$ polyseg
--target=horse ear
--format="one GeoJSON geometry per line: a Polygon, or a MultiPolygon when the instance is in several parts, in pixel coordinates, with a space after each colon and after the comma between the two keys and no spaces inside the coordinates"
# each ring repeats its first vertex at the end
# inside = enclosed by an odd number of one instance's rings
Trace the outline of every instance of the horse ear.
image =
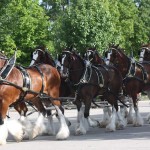
{"type": "Polygon", "coordinates": [[[118,49],[119,45],[119,44],[117,44],[116,46],[118,49]]]}
{"type": "Polygon", "coordinates": [[[140,50],[138,50],[138,55],[140,55],[140,50]]]}
{"type": "Polygon", "coordinates": [[[75,56],[73,55],[71,55],[71,60],[75,60],[75,56]]]}
{"type": "Polygon", "coordinates": [[[103,54],[105,57],[106,59],[107,55],[107,52],[105,51],[104,50],[103,54]]]}
{"type": "Polygon", "coordinates": [[[33,52],[30,53],[30,57],[32,60],[33,54],[33,52]]]}
{"type": "Polygon", "coordinates": [[[72,44],[69,48],[69,51],[72,52],[73,50],[73,46],[72,44]]]}

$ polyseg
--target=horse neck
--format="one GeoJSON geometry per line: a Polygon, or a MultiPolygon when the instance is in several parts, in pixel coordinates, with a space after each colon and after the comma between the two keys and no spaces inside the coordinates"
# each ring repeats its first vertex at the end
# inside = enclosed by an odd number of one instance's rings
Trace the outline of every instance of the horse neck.
{"type": "Polygon", "coordinates": [[[103,59],[99,56],[97,55],[99,54],[96,54],[94,60],[94,64],[100,65],[98,64],[104,64],[104,63],[103,59]]]}
{"type": "Polygon", "coordinates": [[[121,73],[123,78],[125,78],[128,73],[130,65],[130,60],[124,53],[120,53],[120,54],[122,57],[121,61],[122,60],[119,64],[119,67],[117,67],[118,69],[121,73]]]}
{"type": "Polygon", "coordinates": [[[50,65],[54,67],[55,65],[55,63],[53,59],[47,55],[46,56],[44,60],[43,59],[44,63],[45,63],[50,65]]]}
{"type": "Polygon", "coordinates": [[[38,59],[36,63],[41,63],[48,64],[54,67],[55,67],[55,63],[53,59],[52,60],[52,56],[51,58],[48,53],[43,54],[45,53],[42,53],[42,54],[38,59]]]}
{"type": "Polygon", "coordinates": [[[69,77],[72,82],[76,84],[80,82],[80,80],[83,75],[85,69],[85,65],[83,60],[78,58],[75,60],[73,61],[75,62],[70,62],[73,64],[70,70],[69,77]]]}

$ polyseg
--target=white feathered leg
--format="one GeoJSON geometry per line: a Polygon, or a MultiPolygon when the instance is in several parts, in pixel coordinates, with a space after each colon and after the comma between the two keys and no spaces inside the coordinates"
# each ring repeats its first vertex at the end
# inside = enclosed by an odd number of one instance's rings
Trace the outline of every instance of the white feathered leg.
{"type": "Polygon", "coordinates": [[[110,109],[111,108],[105,107],[104,106],[103,111],[104,115],[103,113],[103,118],[101,122],[100,123],[100,127],[106,127],[110,121],[110,117],[111,113],[110,109]]]}
{"type": "MultiPolygon", "coordinates": [[[[150,125],[150,112],[147,116],[147,121],[150,125]]],[[[146,91],[147,95],[150,101],[150,91],[146,91]]]]}
{"type": "Polygon", "coordinates": [[[23,135],[23,139],[27,139],[25,140],[29,139],[29,137],[32,131],[33,125],[28,119],[27,117],[23,116],[21,116],[19,120],[19,121],[22,125],[23,126],[23,130],[24,134],[23,135]]]}
{"type": "Polygon", "coordinates": [[[112,108],[112,112],[109,124],[106,126],[106,131],[110,131],[111,132],[116,130],[116,111],[114,107],[112,108]]]}
{"type": "Polygon", "coordinates": [[[44,132],[46,131],[46,127],[44,123],[44,117],[42,113],[39,113],[39,115],[34,127],[33,128],[31,133],[29,137],[29,139],[33,139],[39,135],[40,135],[44,132]]]}
{"type": "Polygon", "coordinates": [[[68,138],[70,134],[69,128],[68,127],[64,116],[58,106],[55,106],[56,109],[59,117],[60,123],[60,128],[56,136],[56,139],[60,140],[64,140],[68,138]]]}
{"type": "Polygon", "coordinates": [[[119,111],[115,114],[117,114],[117,118],[116,123],[117,129],[122,130],[120,129],[124,129],[127,124],[127,122],[126,118],[121,115],[119,111]]]}
{"type": "Polygon", "coordinates": [[[137,127],[138,126],[142,126],[143,124],[143,119],[140,114],[139,111],[139,109],[137,107],[133,109],[135,110],[135,115],[133,125],[137,127]]]}
{"type": "Polygon", "coordinates": [[[129,112],[127,118],[128,125],[129,124],[133,124],[134,117],[133,114],[133,108],[132,104],[129,108],[129,112]]]}
{"type": "Polygon", "coordinates": [[[53,121],[53,116],[51,115],[47,117],[48,121],[47,126],[47,134],[51,135],[55,135],[55,129],[53,121]]]}
{"type": "Polygon", "coordinates": [[[4,124],[0,125],[0,145],[2,145],[6,144],[6,140],[8,136],[8,130],[6,125],[6,121],[4,119],[4,124]]]}
{"type": "Polygon", "coordinates": [[[89,124],[91,127],[95,127],[99,126],[99,122],[96,120],[95,120],[89,116],[87,119],[89,124]]]}
{"type": "Polygon", "coordinates": [[[23,138],[23,132],[24,134],[23,129],[23,127],[21,123],[17,120],[14,120],[8,119],[6,122],[7,127],[9,132],[14,138],[17,142],[20,142],[23,138]]]}
{"type": "Polygon", "coordinates": [[[77,121],[77,125],[75,131],[75,135],[82,135],[86,134],[86,133],[88,130],[89,129],[88,120],[84,118],[84,107],[81,107],[79,113],[78,111],[77,121]]]}

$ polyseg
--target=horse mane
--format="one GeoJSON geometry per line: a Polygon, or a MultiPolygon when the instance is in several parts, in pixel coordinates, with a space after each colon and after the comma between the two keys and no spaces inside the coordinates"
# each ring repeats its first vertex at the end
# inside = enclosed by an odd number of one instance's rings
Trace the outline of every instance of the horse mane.
{"type": "Polygon", "coordinates": [[[44,52],[45,52],[46,55],[44,55],[48,58],[47,59],[52,61],[53,65],[54,66],[55,66],[55,62],[52,56],[49,51],[48,51],[44,45],[40,45],[36,47],[36,49],[40,49],[44,52]]]}
{"type": "Polygon", "coordinates": [[[122,54],[126,56],[124,52],[126,51],[118,45],[120,44],[116,45],[112,44],[111,46],[110,44],[110,48],[113,48],[117,50],[122,54]]]}
{"type": "Polygon", "coordinates": [[[67,47],[62,50],[62,52],[66,52],[64,51],[71,53],[76,57],[82,62],[84,62],[83,57],[82,59],[81,55],[78,55],[80,54],[76,51],[75,50],[73,46],[69,47],[67,47]]]}
{"type": "Polygon", "coordinates": [[[87,50],[89,50],[96,51],[96,47],[91,47],[87,48],[87,50]]]}
{"type": "Polygon", "coordinates": [[[150,43],[146,44],[143,44],[142,47],[146,47],[150,48],[150,43]]]}
{"type": "Polygon", "coordinates": [[[6,58],[7,58],[7,57],[2,50],[1,52],[0,50],[0,56],[6,58]]]}

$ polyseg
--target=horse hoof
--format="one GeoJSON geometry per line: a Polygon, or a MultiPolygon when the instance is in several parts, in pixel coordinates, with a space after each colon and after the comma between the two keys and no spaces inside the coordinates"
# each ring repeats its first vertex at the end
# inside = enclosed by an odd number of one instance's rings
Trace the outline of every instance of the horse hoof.
{"type": "Polygon", "coordinates": [[[99,128],[106,128],[106,124],[103,122],[99,122],[99,128]]]}
{"type": "Polygon", "coordinates": [[[124,125],[118,125],[117,128],[117,130],[123,130],[124,129],[124,125]]]}
{"type": "Polygon", "coordinates": [[[106,126],[106,132],[114,132],[116,130],[115,127],[106,126]]]}
{"type": "Polygon", "coordinates": [[[133,124],[134,127],[141,127],[143,125],[139,124],[133,124]]]}
{"type": "Polygon", "coordinates": [[[106,128],[106,132],[114,132],[115,130],[114,129],[110,129],[106,128]]]}
{"type": "Polygon", "coordinates": [[[84,131],[84,132],[80,130],[76,130],[75,135],[76,136],[78,136],[86,134],[86,131],[84,131]]]}
{"type": "Polygon", "coordinates": [[[97,121],[97,126],[100,127],[100,123],[101,122],[97,121]]]}
{"type": "Polygon", "coordinates": [[[71,122],[69,120],[67,124],[68,126],[69,128],[71,126],[71,122]]]}

